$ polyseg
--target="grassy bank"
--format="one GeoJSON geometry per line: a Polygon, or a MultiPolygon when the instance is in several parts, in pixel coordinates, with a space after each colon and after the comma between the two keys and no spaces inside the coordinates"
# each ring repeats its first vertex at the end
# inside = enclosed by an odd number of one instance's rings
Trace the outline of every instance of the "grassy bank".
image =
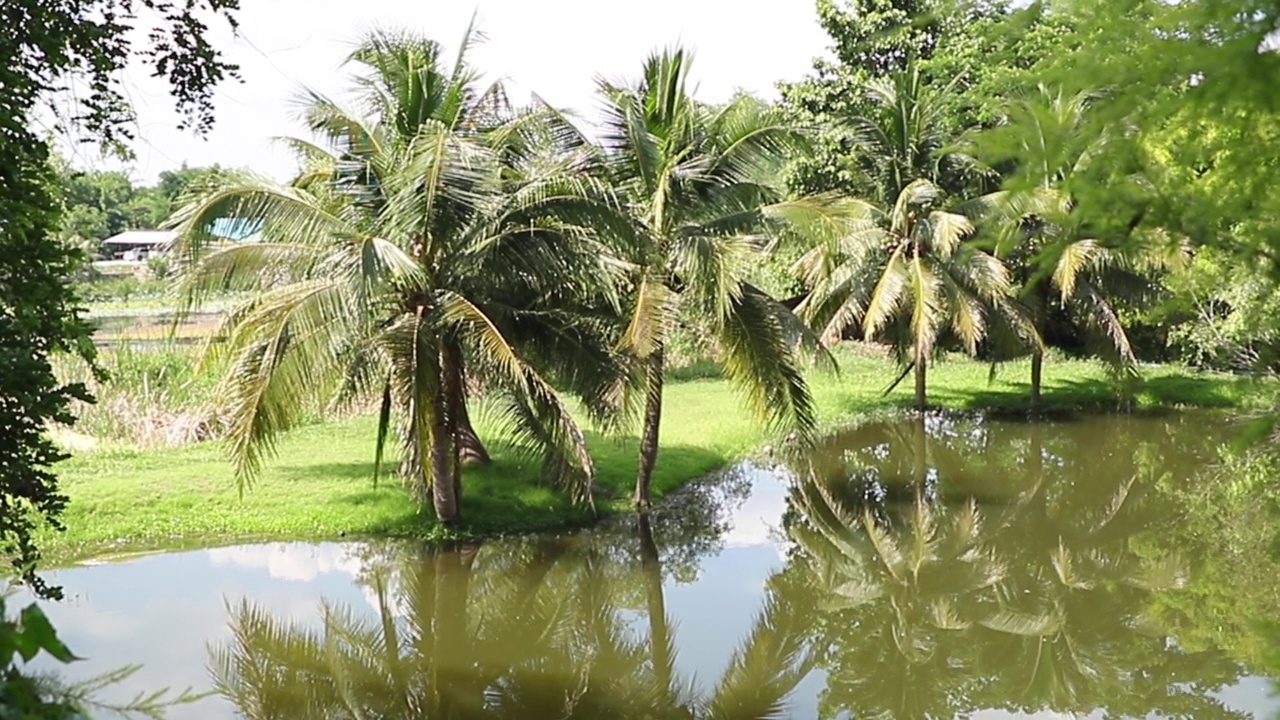
{"type": "MultiPolygon", "coordinates": [[[[363,417],[301,428],[282,441],[279,455],[256,485],[240,498],[218,442],[149,451],[107,442],[81,452],[61,466],[62,483],[71,500],[65,519],[69,530],[46,541],[50,561],[66,562],[111,552],[253,540],[379,536],[439,537],[441,532],[428,512],[420,514],[394,479],[372,485],[373,418],[363,417]]],[[[768,438],[724,379],[698,376],[697,367],[677,373],[667,392],[654,490],[658,497],[739,457],[755,452],[768,438]]],[[[493,443],[494,465],[467,471],[464,483],[464,533],[478,536],[582,525],[591,518],[555,491],[536,482],[536,468],[499,443],[493,443]]],[[[832,427],[878,411],[892,410],[911,401],[909,380],[887,397],[881,393],[895,374],[889,362],[872,354],[844,351],[839,374],[813,373],[811,380],[822,423],[832,427]]],[[[987,366],[966,359],[939,364],[930,374],[931,400],[948,408],[1021,408],[1026,402],[1028,369],[1024,363],[1006,366],[990,384],[987,366]]],[[[1160,367],[1148,369],[1136,397],[1138,407],[1233,407],[1248,403],[1260,391],[1253,382],[1239,378],[1160,367]]],[[[1114,395],[1100,366],[1071,360],[1046,365],[1046,406],[1116,408],[1114,395]]],[[[590,436],[605,513],[625,508],[636,467],[636,440],[590,436]]]]}

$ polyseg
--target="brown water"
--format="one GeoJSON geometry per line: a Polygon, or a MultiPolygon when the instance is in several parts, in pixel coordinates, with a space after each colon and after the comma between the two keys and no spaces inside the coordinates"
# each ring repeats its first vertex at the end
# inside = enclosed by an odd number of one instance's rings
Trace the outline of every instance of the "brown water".
{"type": "Polygon", "coordinates": [[[769,469],[745,462],[684,495],[645,525],[629,521],[575,535],[530,538],[445,553],[396,543],[256,545],[156,556],[56,573],[73,599],[47,610],[75,652],[93,658],[74,670],[80,676],[137,661],[144,666],[114,697],[165,686],[216,689],[217,695],[171,713],[176,718],[724,718],[1173,718],[1270,718],[1280,707],[1272,695],[1276,634],[1259,621],[1280,620],[1280,566],[1273,557],[1280,522],[1265,498],[1270,467],[1221,461],[1218,449],[1232,432],[1209,415],[1158,418],[1096,417],[1040,424],[949,418],[870,426],[832,438],[809,458],[769,469]]]}

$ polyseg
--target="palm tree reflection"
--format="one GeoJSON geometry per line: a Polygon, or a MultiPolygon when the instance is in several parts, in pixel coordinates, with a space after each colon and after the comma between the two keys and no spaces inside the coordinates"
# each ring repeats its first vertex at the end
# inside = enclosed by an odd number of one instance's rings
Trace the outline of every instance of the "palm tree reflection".
{"type": "Polygon", "coordinates": [[[792,717],[792,692],[814,669],[825,684],[817,699],[822,718],[956,718],[984,710],[1117,717],[1242,718],[1218,699],[1220,689],[1239,682],[1246,669],[1220,652],[1184,650],[1153,618],[1152,607],[1188,582],[1188,566],[1178,554],[1180,513],[1160,487],[1214,442],[1202,433],[1164,433],[1166,424],[1123,420],[1043,426],[930,417],[918,423],[864,427],[791,464],[786,565],[769,577],[754,623],[714,684],[700,685],[681,668],[674,608],[665,589],[672,576],[686,577],[715,542],[686,533],[699,524],[643,515],[621,534],[597,531],[565,539],[541,538],[374,562],[364,579],[375,613],[324,604],[318,627],[293,626],[247,603],[232,611],[233,640],[211,654],[217,688],[250,720],[345,718],[622,718],[743,720],[792,717]]]}
{"type": "Polygon", "coordinates": [[[1170,712],[1177,716],[1232,717],[1208,690],[1237,680],[1242,672],[1216,655],[1182,653],[1144,614],[1154,594],[1183,586],[1187,571],[1176,554],[1145,555],[1136,551],[1130,539],[1168,529],[1176,514],[1160,502],[1154,486],[1201,448],[1175,445],[1168,437],[1149,436],[1150,424],[1115,422],[1100,430],[1062,424],[1047,443],[1040,425],[988,423],[935,417],[899,425],[869,426],[837,438],[811,456],[791,462],[793,512],[788,529],[797,546],[793,562],[806,568],[823,599],[821,667],[829,673],[820,708],[824,717],[950,718],[985,709],[1087,714],[1097,709],[1135,715],[1170,712]]]}
{"type": "Polygon", "coordinates": [[[292,625],[246,602],[231,611],[232,641],[211,651],[211,668],[217,689],[251,720],[342,718],[702,718],[732,720],[780,717],[787,696],[813,665],[806,649],[807,611],[772,589],[746,640],[710,692],[699,695],[694,682],[678,675],[673,627],[665,606],[661,564],[647,516],[638,523],[639,555],[628,573],[610,558],[607,540],[537,541],[522,555],[509,546],[493,546],[494,551],[427,552],[397,568],[382,566],[367,578],[377,612],[372,620],[346,608],[324,603],[318,629],[292,625]],[[649,632],[637,633],[627,618],[639,614],[624,605],[641,595],[649,632]]]}

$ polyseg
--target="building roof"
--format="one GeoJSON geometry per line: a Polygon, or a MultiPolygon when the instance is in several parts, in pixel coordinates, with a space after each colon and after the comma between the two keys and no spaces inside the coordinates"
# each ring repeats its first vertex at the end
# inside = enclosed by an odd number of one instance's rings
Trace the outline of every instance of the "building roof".
{"type": "Polygon", "coordinates": [[[219,218],[211,222],[208,228],[208,232],[215,237],[237,242],[253,242],[260,241],[263,222],[234,218],[219,218]]]}
{"type": "Polygon", "coordinates": [[[129,230],[116,235],[103,241],[106,245],[137,247],[152,247],[169,245],[176,239],[177,233],[173,231],[136,230],[129,230]]]}

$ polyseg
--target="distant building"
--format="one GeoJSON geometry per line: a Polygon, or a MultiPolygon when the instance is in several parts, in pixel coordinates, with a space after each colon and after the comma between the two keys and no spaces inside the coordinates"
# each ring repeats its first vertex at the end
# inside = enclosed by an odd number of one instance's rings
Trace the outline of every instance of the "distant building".
{"type": "Polygon", "coordinates": [[[208,228],[209,234],[224,241],[239,242],[260,242],[262,225],[261,221],[254,221],[232,218],[221,218],[211,222],[208,228]]]}
{"type": "Polygon", "coordinates": [[[102,241],[105,259],[114,260],[139,261],[164,252],[170,248],[177,236],[176,231],[142,230],[129,230],[102,241]]]}
{"type": "MultiPolygon", "coordinates": [[[[141,261],[153,256],[167,252],[177,238],[177,232],[172,230],[129,230],[107,239],[102,242],[104,259],[116,261],[141,261]]],[[[235,219],[218,219],[211,223],[208,230],[215,242],[261,242],[261,223],[235,219]]]]}

